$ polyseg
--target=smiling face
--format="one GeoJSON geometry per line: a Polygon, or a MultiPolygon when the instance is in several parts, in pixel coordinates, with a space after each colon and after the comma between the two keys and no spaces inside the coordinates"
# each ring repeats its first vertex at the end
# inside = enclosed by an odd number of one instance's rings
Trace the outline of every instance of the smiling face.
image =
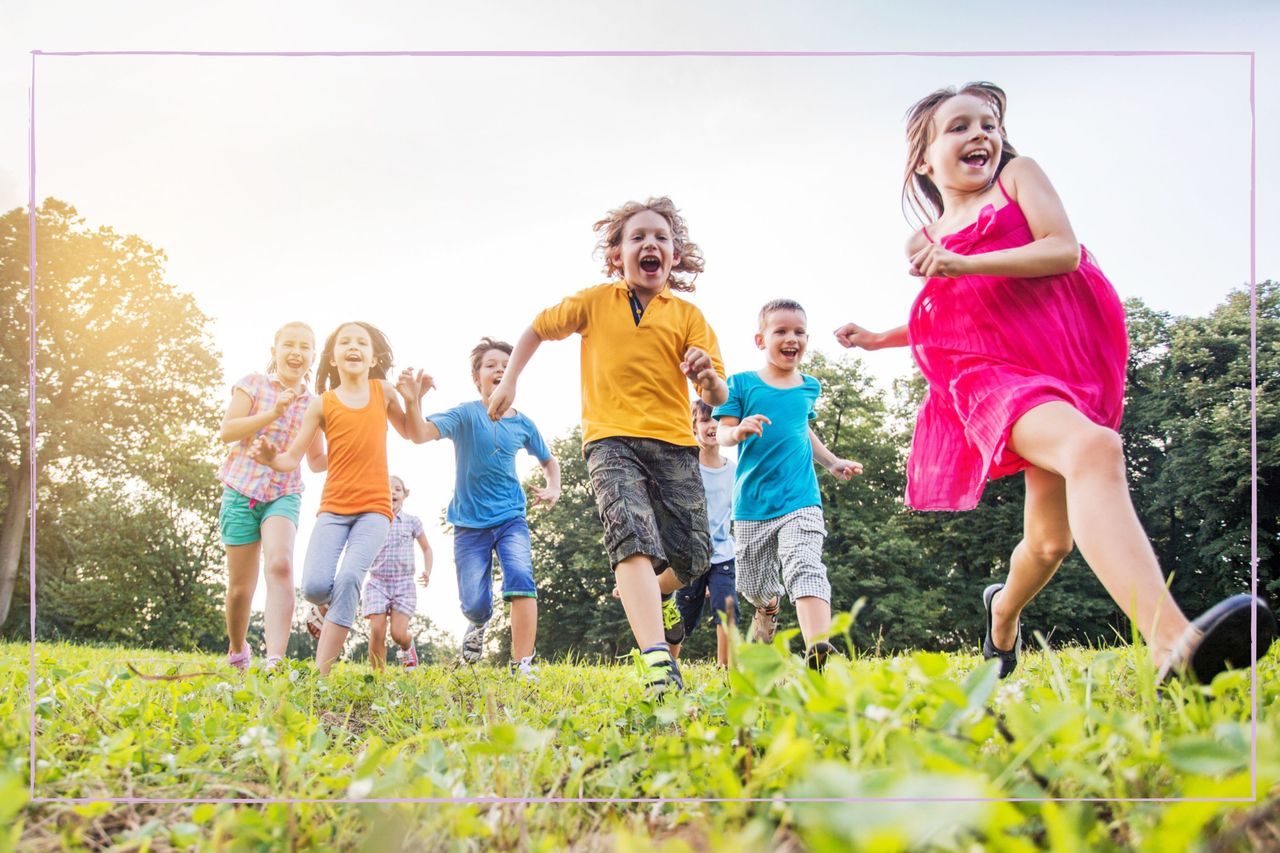
{"type": "Polygon", "coordinates": [[[664,216],[651,210],[645,210],[632,215],[623,226],[621,243],[615,251],[614,263],[622,269],[624,278],[631,287],[655,294],[665,286],[673,266],[679,263],[680,255],[675,248],[670,224],[664,216]]]}
{"type": "Polygon", "coordinates": [[[717,437],[718,421],[709,415],[699,413],[694,422],[695,437],[700,448],[707,450],[718,448],[717,437]]]}
{"type": "Polygon", "coordinates": [[[771,310],[765,317],[762,331],[756,334],[755,339],[757,347],[765,351],[767,362],[778,370],[785,373],[795,371],[802,360],[807,347],[807,318],[804,310],[789,308],[771,310]]]}
{"type": "Polygon", "coordinates": [[[289,325],[282,328],[277,334],[271,353],[275,373],[287,387],[294,387],[301,383],[314,362],[315,356],[315,337],[309,328],[299,325],[289,325]]]}
{"type": "Polygon", "coordinates": [[[342,375],[357,376],[367,375],[369,371],[375,364],[372,338],[368,330],[356,323],[349,323],[339,328],[334,337],[334,344],[329,355],[330,361],[342,375]]]}
{"type": "Polygon", "coordinates": [[[505,374],[510,355],[502,349],[490,348],[483,353],[473,374],[473,379],[484,400],[487,401],[505,374]]]}
{"type": "Polygon", "coordinates": [[[925,150],[923,160],[914,170],[919,174],[927,177],[943,192],[972,192],[986,189],[994,181],[1002,149],[1002,138],[998,119],[990,103],[973,95],[961,94],[949,99],[939,106],[932,120],[931,141],[925,150]]]}

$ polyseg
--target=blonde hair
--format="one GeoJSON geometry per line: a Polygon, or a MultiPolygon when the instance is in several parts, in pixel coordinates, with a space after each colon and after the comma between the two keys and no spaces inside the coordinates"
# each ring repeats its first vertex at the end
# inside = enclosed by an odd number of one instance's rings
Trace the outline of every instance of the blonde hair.
{"type": "Polygon", "coordinates": [[[605,263],[603,270],[609,276],[622,277],[622,268],[615,261],[614,252],[620,247],[626,222],[636,214],[649,210],[662,216],[671,228],[674,251],[679,254],[679,261],[673,267],[667,283],[675,291],[694,292],[697,274],[703,272],[705,263],[698,246],[689,240],[687,225],[670,198],[663,196],[649,199],[643,203],[631,201],[616,209],[609,211],[608,215],[593,225],[593,230],[603,233],[596,247],[596,252],[603,252],[605,263]],[[676,275],[676,272],[694,273],[693,278],[688,280],[676,275]]]}
{"type": "Polygon", "coordinates": [[[759,331],[763,332],[768,322],[769,315],[775,311],[790,310],[797,311],[807,316],[807,312],[797,301],[784,298],[780,298],[769,301],[760,310],[758,316],[759,331]]]}
{"type": "Polygon", "coordinates": [[[913,216],[920,225],[936,221],[943,212],[943,203],[940,191],[928,176],[919,174],[916,169],[923,162],[925,153],[933,140],[933,119],[941,105],[952,98],[961,95],[973,96],[987,103],[994,113],[1002,144],[1002,149],[993,180],[998,177],[1006,164],[1019,155],[1007,138],[1004,122],[1007,100],[1004,90],[991,82],[977,81],[967,83],[959,88],[951,87],[938,89],[918,101],[908,110],[906,134],[908,152],[902,194],[903,210],[909,221],[913,216]]]}
{"type": "MultiPolygon", "coordinates": [[[[277,329],[273,336],[273,348],[285,331],[291,328],[295,328],[304,329],[311,336],[313,351],[313,363],[315,357],[314,353],[315,341],[315,336],[314,332],[308,324],[300,321],[292,321],[287,322],[277,329]]],[[[275,372],[276,364],[274,352],[267,367],[267,374],[269,375],[275,372]]],[[[303,377],[303,386],[309,381],[311,374],[311,369],[309,366],[303,377]]]]}

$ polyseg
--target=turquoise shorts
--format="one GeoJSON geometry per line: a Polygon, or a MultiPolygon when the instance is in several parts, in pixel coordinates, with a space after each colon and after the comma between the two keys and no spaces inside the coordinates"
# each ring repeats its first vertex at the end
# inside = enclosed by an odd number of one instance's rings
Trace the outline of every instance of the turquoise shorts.
{"type": "Polygon", "coordinates": [[[277,516],[288,518],[296,528],[299,520],[301,499],[299,494],[284,495],[269,502],[256,501],[228,487],[224,487],[219,515],[221,537],[224,545],[242,545],[256,543],[261,539],[260,528],[267,517],[277,516]]]}

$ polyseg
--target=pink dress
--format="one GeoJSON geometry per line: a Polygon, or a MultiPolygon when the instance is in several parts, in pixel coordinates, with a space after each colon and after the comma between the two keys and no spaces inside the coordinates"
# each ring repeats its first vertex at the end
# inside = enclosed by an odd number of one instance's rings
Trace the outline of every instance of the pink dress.
{"type": "MultiPolygon", "coordinates": [[[[917,418],[907,468],[906,504],[918,510],[970,510],[978,504],[986,481],[1022,471],[1031,465],[1006,447],[1013,424],[1030,409],[1049,401],[1066,401],[1095,423],[1117,430],[1121,421],[1128,345],[1124,309],[1114,289],[1082,245],[1080,266],[1074,272],[1035,278],[970,275],[955,278],[929,277],[912,306],[907,331],[913,355],[929,386],[917,418]]],[[[945,250],[970,255],[1023,246],[1034,241],[1026,217],[1000,184],[1007,203],[998,209],[988,204],[970,226],[939,239],[945,250]]]]}

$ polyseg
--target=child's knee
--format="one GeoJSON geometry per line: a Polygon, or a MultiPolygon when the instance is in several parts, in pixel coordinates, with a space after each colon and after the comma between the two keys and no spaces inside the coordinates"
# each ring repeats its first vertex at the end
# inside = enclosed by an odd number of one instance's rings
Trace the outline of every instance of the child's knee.
{"type": "Polygon", "coordinates": [[[264,562],[264,571],[267,576],[276,579],[290,579],[292,576],[292,560],[290,556],[285,554],[268,557],[264,562]]]}
{"type": "Polygon", "coordinates": [[[1103,471],[1124,478],[1124,460],[1123,443],[1120,435],[1114,430],[1098,425],[1093,425],[1078,436],[1072,444],[1071,467],[1076,474],[1083,472],[1095,473],[1103,471]]]}
{"type": "Polygon", "coordinates": [[[331,583],[316,579],[309,580],[304,578],[302,586],[302,595],[310,604],[321,605],[328,604],[331,598],[333,587],[331,583]]]}

